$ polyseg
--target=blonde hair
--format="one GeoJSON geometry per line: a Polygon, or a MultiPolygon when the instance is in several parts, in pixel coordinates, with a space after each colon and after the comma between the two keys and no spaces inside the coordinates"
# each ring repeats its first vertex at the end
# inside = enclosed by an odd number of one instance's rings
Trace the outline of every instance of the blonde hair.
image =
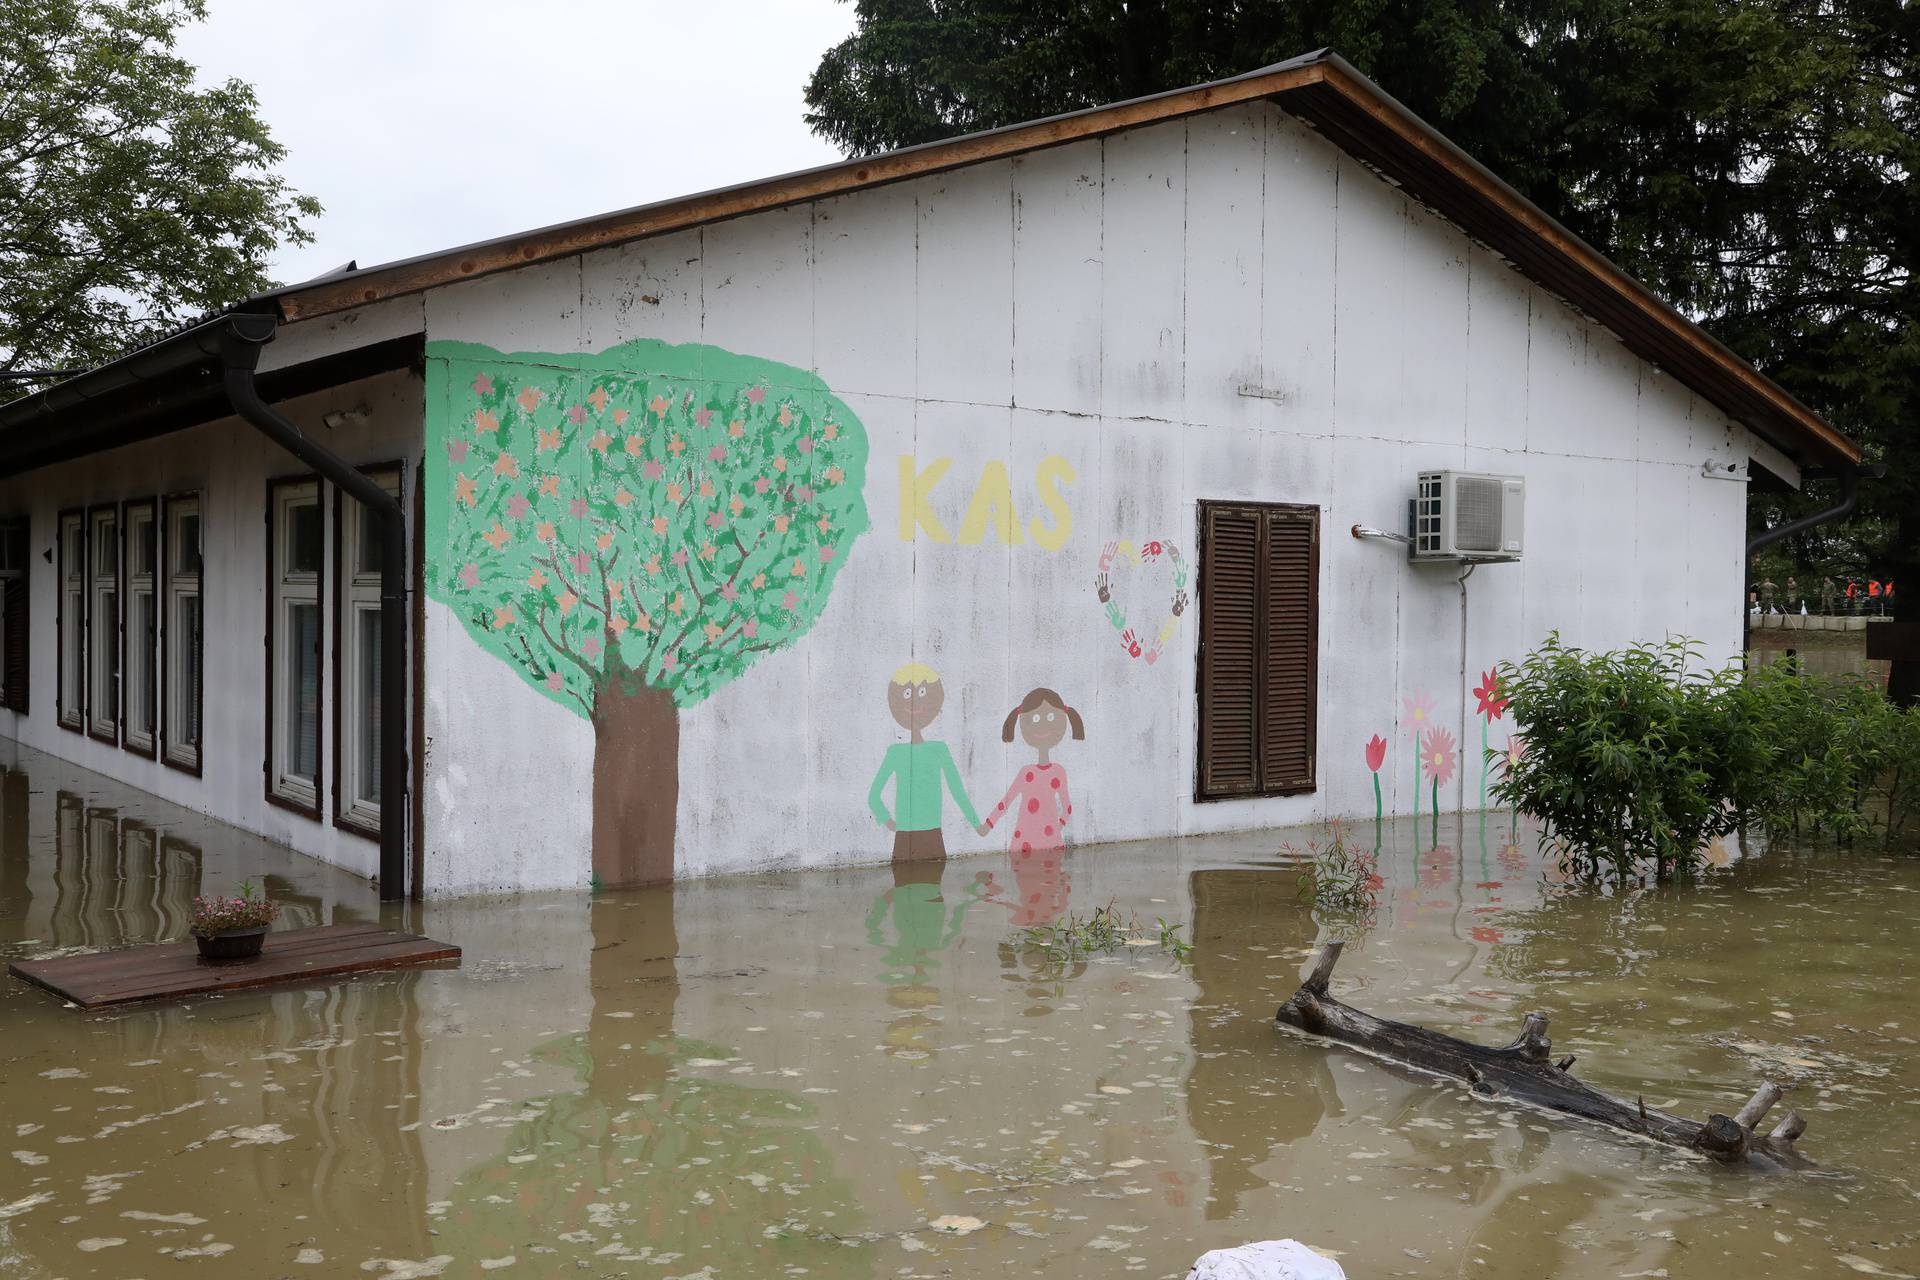
{"type": "Polygon", "coordinates": [[[911,662],[897,669],[890,677],[890,683],[897,686],[908,686],[916,684],[940,684],[940,677],[937,671],[925,664],[917,662],[911,662]]]}

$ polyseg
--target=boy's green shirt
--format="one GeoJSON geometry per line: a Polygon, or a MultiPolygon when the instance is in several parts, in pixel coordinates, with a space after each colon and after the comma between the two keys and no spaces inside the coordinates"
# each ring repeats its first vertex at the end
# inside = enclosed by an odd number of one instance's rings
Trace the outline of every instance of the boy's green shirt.
{"type": "Polygon", "coordinates": [[[869,804],[876,821],[884,825],[891,819],[897,831],[938,830],[942,826],[943,788],[950,791],[970,829],[980,825],[946,743],[939,741],[924,741],[917,743],[899,743],[889,746],[870,789],[869,804]],[[895,812],[890,816],[881,797],[888,778],[895,778],[895,812]]]}

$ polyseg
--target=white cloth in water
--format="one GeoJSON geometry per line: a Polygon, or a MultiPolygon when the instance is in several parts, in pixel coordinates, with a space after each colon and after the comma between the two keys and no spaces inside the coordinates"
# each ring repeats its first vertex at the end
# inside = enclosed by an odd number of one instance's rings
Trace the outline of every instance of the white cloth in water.
{"type": "Polygon", "coordinates": [[[1256,1242],[1232,1248],[1209,1251],[1197,1260],[1188,1274],[1187,1280],[1345,1280],[1345,1274],[1338,1263],[1291,1239],[1256,1242]]]}

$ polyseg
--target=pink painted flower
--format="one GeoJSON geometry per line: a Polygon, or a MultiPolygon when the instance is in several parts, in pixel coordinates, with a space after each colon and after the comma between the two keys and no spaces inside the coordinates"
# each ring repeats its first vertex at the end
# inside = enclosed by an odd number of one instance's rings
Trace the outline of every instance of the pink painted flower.
{"type": "Polygon", "coordinates": [[[746,398],[749,403],[757,406],[764,401],[766,393],[765,388],[760,386],[756,386],[749,389],[746,393],[746,398]]]}
{"type": "Polygon", "coordinates": [[[570,557],[569,562],[576,575],[586,575],[592,565],[589,555],[584,551],[577,551],[570,557]]]}
{"type": "Polygon", "coordinates": [[[1435,702],[1431,694],[1421,689],[1416,689],[1411,695],[1402,699],[1405,709],[1405,720],[1417,738],[1425,729],[1434,709],[1435,702]]]}
{"type": "Polygon", "coordinates": [[[598,636],[589,636],[581,643],[581,651],[584,657],[590,659],[596,659],[602,651],[602,643],[598,636]]]}
{"type": "Polygon", "coordinates": [[[679,662],[677,655],[677,651],[667,653],[663,656],[661,664],[663,670],[667,672],[671,672],[677,669],[679,662]]]}
{"type": "Polygon", "coordinates": [[[1525,754],[1526,746],[1524,739],[1518,734],[1509,737],[1505,751],[1505,772],[1510,775],[1517,770],[1525,754]]]}
{"type": "Polygon", "coordinates": [[[462,568],[459,574],[459,580],[462,586],[469,589],[476,589],[479,585],[479,571],[476,563],[468,562],[462,568]]]}
{"type": "Polygon", "coordinates": [[[789,590],[783,594],[782,601],[782,607],[791,612],[797,612],[798,598],[795,592],[789,590]]]}
{"type": "Polygon", "coordinates": [[[723,585],[719,594],[724,601],[731,603],[737,600],[739,593],[733,582],[729,581],[723,585]]]}
{"type": "Polygon", "coordinates": [[[447,449],[451,461],[456,464],[464,461],[469,453],[469,442],[463,439],[456,439],[448,442],[447,449]]]}
{"type": "Polygon", "coordinates": [[[758,625],[757,620],[750,619],[743,625],[742,632],[746,638],[757,638],[758,632],[758,625]]]}
{"type": "Polygon", "coordinates": [[[1427,776],[1440,785],[1445,785],[1452,777],[1458,762],[1457,743],[1452,734],[1444,727],[1436,725],[1427,731],[1423,741],[1422,764],[1427,776]]]}
{"type": "Polygon", "coordinates": [[[644,472],[647,479],[652,481],[661,479],[664,475],[664,464],[656,460],[650,460],[645,465],[644,472]]]}
{"type": "Polygon", "coordinates": [[[566,416],[571,423],[577,426],[583,424],[587,416],[587,411],[584,405],[576,403],[568,408],[566,416]]]}
{"type": "Polygon", "coordinates": [[[704,429],[711,425],[712,415],[712,409],[703,407],[693,413],[693,418],[697,427],[704,429]]]}
{"type": "Polygon", "coordinates": [[[829,545],[820,547],[820,559],[823,564],[827,563],[834,559],[836,552],[835,548],[829,545]]]}
{"type": "Polygon", "coordinates": [[[561,672],[556,671],[549,674],[546,679],[546,687],[553,692],[561,692],[565,686],[561,672]]]}
{"type": "Polygon", "coordinates": [[[798,443],[797,448],[803,455],[812,452],[814,447],[814,442],[810,436],[803,436],[798,443]]]}
{"type": "Polygon", "coordinates": [[[689,557],[687,551],[683,548],[674,550],[670,558],[672,562],[676,567],[683,568],[687,564],[689,557]]]}
{"type": "Polygon", "coordinates": [[[770,487],[770,478],[763,476],[756,478],[754,485],[755,491],[757,495],[763,495],[767,493],[770,487]]]}
{"type": "Polygon", "coordinates": [[[710,528],[719,529],[725,522],[723,517],[719,511],[713,511],[707,518],[706,523],[710,528]]]}
{"type": "Polygon", "coordinates": [[[724,462],[726,455],[726,447],[722,444],[716,444],[711,446],[708,452],[709,459],[714,462],[724,462]]]}
{"type": "Polygon", "coordinates": [[[810,502],[813,497],[815,492],[811,486],[803,485],[796,490],[796,498],[802,503],[810,502]]]}
{"type": "Polygon", "coordinates": [[[525,518],[530,509],[530,505],[526,498],[518,493],[508,498],[507,511],[510,517],[517,520],[525,518]]]}
{"type": "Polygon", "coordinates": [[[484,395],[489,394],[493,391],[493,383],[490,377],[483,372],[477,375],[472,385],[473,390],[478,394],[484,395]]]}
{"type": "Polygon", "coordinates": [[[569,515],[575,518],[584,518],[588,513],[588,505],[585,499],[581,497],[571,499],[568,507],[569,515]]]}

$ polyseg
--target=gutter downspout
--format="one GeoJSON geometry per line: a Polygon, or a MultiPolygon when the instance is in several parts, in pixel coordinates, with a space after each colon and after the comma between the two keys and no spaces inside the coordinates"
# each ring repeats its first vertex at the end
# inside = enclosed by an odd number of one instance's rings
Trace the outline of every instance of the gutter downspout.
{"type": "Polygon", "coordinates": [[[1882,479],[1887,473],[1886,464],[1853,464],[1841,468],[1837,473],[1841,484],[1840,500],[1833,506],[1754,535],[1747,542],[1745,556],[1749,559],[1766,546],[1814,527],[1849,515],[1858,505],[1858,484],[1861,479],[1882,479]]]}
{"type": "Polygon", "coordinates": [[[408,770],[407,756],[405,525],[401,504],[367,476],[301,432],[299,427],[260,398],[254,379],[261,350],[275,335],[278,318],[264,314],[234,314],[221,329],[218,341],[226,393],[236,414],[356,500],[372,515],[379,532],[381,552],[381,726],[380,899],[386,903],[405,897],[406,858],[404,824],[408,770]]]}

